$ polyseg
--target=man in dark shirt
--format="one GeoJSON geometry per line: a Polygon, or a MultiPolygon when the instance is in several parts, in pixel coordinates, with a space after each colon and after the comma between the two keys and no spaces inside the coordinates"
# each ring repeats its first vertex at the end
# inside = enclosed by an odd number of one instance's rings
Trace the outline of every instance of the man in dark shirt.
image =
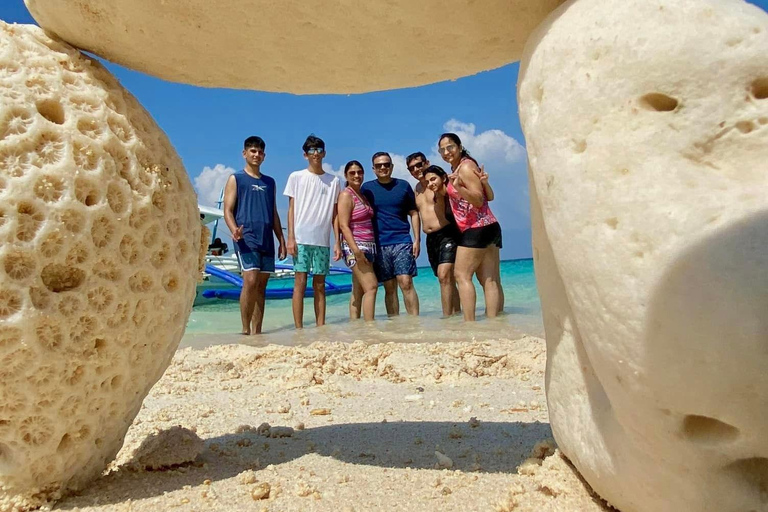
{"type": "Polygon", "coordinates": [[[232,234],[232,238],[238,250],[242,266],[243,286],[240,297],[240,305],[242,325],[242,334],[261,334],[265,302],[266,286],[271,273],[275,270],[275,252],[273,232],[279,242],[279,259],[286,258],[286,247],[279,216],[276,206],[276,189],[274,179],[261,173],[260,167],[265,158],[265,142],[260,137],[252,136],[245,139],[243,153],[245,164],[244,170],[229,177],[225,187],[224,200],[224,219],[232,234]]]}
{"type": "Polygon", "coordinates": [[[377,152],[372,159],[374,172],[378,179],[364,184],[360,189],[374,209],[374,228],[378,249],[374,263],[374,267],[378,280],[383,283],[385,291],[385,305],[389,316],[399,315],[399,301],[397,293],[398,285],[402,293],[407,313],[411,315],[419,315],[419,302],[412,278],[417,275],[416,260],[420,251],[420,220],[413,191],[407,181],[392,178],[393,165],[390,155],[385,152],[377,152]],[[410,234],[412,228],[413,241],[410,234]]]}

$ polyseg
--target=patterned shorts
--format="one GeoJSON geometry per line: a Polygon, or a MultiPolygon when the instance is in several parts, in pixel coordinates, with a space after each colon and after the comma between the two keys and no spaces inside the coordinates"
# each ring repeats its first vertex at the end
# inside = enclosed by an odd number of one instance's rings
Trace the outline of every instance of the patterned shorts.
{"type": "Polygon", "coordinates": [[[330,261],[330,251],[329,247],[310,245],[298,244],[297,255],[294,259],[294,271],[301,272],[311,273],[315,275],[326,275],[329,273],[330,261]]]}
{"type": "Polygon", "coordinates": [[[404,275],[417,276],[417,271],[416,262],[413,253],[413,243],[403,243],[401,244],[387,245],[379,248],[374,263],[374,269],[379,282],[384,282],[395,278],[399,275],[404,275]]]}
{"type": "MultiPolygon", "coordinates": [[[[375,242],[356,242],[358,248],[362,251],[369,262],[374,262],[376,252],[376,246],[375,242]]],[[[356,259],[349,246],[346,241],[341,241],[341,247],[345,262],[348,268],[352,268],[357,264],[356,259]]]]}

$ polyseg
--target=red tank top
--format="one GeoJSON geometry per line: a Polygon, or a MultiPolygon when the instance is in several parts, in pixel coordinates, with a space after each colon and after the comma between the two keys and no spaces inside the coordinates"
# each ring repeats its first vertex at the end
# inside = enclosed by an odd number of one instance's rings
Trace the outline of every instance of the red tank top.
{"type": "MultiPolygon", "coordinates": [[[[452,210],[457,224],[462,233],[468,229],[482,227],[498,222],[491,210],[487,199],[483,190],[483,204],[479,208],[474,206],[460,195],[450,181],[447,186],[447,192],[452,210]]],[[[464,162],[465,158],[460,162],[464,162]]]]}

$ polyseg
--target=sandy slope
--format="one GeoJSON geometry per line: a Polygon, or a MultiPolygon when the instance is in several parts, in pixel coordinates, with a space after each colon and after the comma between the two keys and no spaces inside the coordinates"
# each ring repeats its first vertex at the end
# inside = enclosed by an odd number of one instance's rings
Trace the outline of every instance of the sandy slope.
{"type": "Polygon", "coordinates": [[[551,437],[543,388],[545,351],[543,339],[529,338],[465,343],[362,344],[319,343],[299,348],[227,346],[179,350],[170,368],[148,397],[113,468],[95,484],[58,504],[56,510],[111,511],[334,511],[527,511],[555,510],[602,511],[607,508],[591,494],[568,463],[545,442],[551,437]],[[193,463],[148,472],[140,466],[182,462],[198,455],[193,463]],[[182,429],[168,430],[177,425],[195,432],[204,442],[182,429]]]}

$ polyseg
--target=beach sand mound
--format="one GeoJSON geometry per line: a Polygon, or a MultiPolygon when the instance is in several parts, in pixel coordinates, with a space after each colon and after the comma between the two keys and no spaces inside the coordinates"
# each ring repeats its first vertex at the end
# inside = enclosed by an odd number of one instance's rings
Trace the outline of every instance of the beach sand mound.
{"type": "Polygon", "coordinates": [[[67,487],[78,487],[99,474],[120,449],[124,435],[148,391],[163,372],[181,338],[194,297],[199,265],[200,226],[195,195],[185,171],[167,138],[135,99],[98,63],[33,26],[0,24],[0,280],[0,511],[38,505],[67,487]]]}
{"type": "Polygon", "coordinates": [[[252,0],[235,2],[213,2],[206,0],[184,0],[182,9],[179,3],[149,0],[24,0],[37,22],[70,43],[117,63],[168,80],[209,87],[227,87],[306,94],[315,93],[354,93],[416,86],[456,78],[499,67],[519,59],[528,34],[563,0],[485,0],[481,2],[442,2],[434,0],[344,1],[309,2],[252,0]]]}
{"type": "Polygon", "coordinates": [[[131,463],[136,469],[155,470],[166,469],[195,461],[204,449],[204,443],[193,431],[179,426],[175,426],[147,437],[133,454],[131,463]]]}
{"type": "Polygon", "coordinates": [[[543,387],[545,361],[544,341],[528,337],[516,340],[498,339],[460,343],[363,344],[317,343],[304,347],[252,347],[231,345],[178,351],[166,374],[151,391],[126,438],[125,446],[110,471],[76,496],[64,499],[58,507],[84,512],[181,510],[240,511],[416,511],[571,510],[605,512],[609,508],[594,497],[566,460],[556,453],[548,423],[543,387]],[[156,433],[180,425],[198,434],[206,446],[192,463],[156,471],[136,471],[133,465],[135,449],[156,433]]]}

